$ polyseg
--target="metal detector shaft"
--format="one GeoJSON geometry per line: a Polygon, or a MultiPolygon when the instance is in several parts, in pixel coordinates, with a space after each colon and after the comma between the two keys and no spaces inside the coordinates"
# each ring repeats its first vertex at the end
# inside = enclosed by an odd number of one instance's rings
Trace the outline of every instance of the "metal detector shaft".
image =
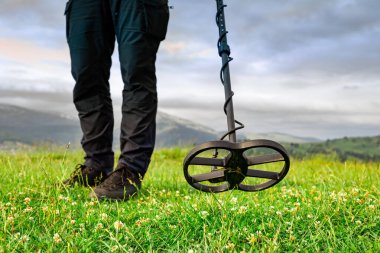
{"type": "Polygon", "coordinates": [[[221,72],[221,78],[224,86],[225,94],[225,99],[226,103],[225,107],[225,111],[227,115],[227,121],[229,136],[229,141],[236,142],[235,122],[232,97],[233,93],[231,87],[231,80],[230,76],[229,63],[232,59],[230,57],[230,48],[227,42],[227,31],[225,21],[224,9],[225,5],[224,6],[223,0],[216,0],[218,13],[217,11],[216,21],[219,29],[219,35],[218,46],[219,54],[221,57],[223,66],[221,72]]]}

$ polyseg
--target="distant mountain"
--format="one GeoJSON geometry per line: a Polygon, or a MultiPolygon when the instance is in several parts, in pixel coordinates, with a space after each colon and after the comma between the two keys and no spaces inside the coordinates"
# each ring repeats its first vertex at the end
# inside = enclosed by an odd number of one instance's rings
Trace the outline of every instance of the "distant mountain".
{"type": "Polygon", "coordinates": [[[42,142],[65,143],[73,142],[80,139],[80,130],[78,122],[59,116],[49,113],[39,112],[16,106],[0,104],[0,142],[11,141],[25,143],[29,144],[38,142],[38,143],[42,142]]]}
{"type": "MultiPolygon", "coordinates": [[[[77,119],[71,119],[65,116],[56,115],[51,113],[40,112],[12,105],[0,104],[0,144],[6,141],[10,142],[27,143],[27,144],[48,142],[60,144],[65,144],[70,143],[75,145],[79,145],[81,134],[79,123],[77,119]]],[[[213,130],[183,119],[178,118],[161,112],[157,114],[157,134],[156,143],[157,147],[166,147],[192,145],[216,139],[217,135],[213,130]]],[[[114,138],[115,147],[119,145],[119,129],[115,129],[114,138]]]]}
{"type": "Polygon", "coordinates": [[[184,146],[198,144],[208,141],[214,140],[218,139],[217,133],[213,130],[204,126],[197,124],[193,122],[172,116],[163,112],[159,112],[157,116],[157,138],[156,143],[158,147],[184,146]]]}
{"type": "Polygon", "coordinates": [[[287,134],[274,132],[270,132],[272,133],[252,133],[246,134],[246,138],[254,140],[255,139],[267,139],[282,143],[305,143],[320,142],[321,140],[316,138],[308,137],[303,137],[295,136],[287,134]]]}
{"type": "MultiPolygon", "coordinates": [[[[0,104],[0,150],[9,148],[16,149],[19,147],[24,147],[24,144],[32,144],[49,143],[62,145],[70,143],[75,146],[79,146],[81,135],[79,123],[77,119],[71,119],[65,116],[61,116],[50,113],[40,112],[16,106],[0,104]]],[[[380,136],[370,137],[346,137],[341,139],[322,141],[312,138],[304,138],[278,133],[268,133],[266,134],[254,134],[242,135],[243,139],[269,139],[277,141],[284,145],[292,157],[301,159],[310,157],[320,154],[334,157],[342,161],[345,161],[350,159],[368,161],[380,161],[380,136]]],[[[159,112],[157,116],[157,130],[156,147],[190,146],[213,140],[218,140],[221,134],[203,126],[190,121],[175,117],[165,113],[159,112]]],[[[116,148],[119,144],[119,129],[115,129],[114,136],[114,142],[116,148]]]]}
{"type": "Polygon", "coordinates": [[[247,134],[246,139],[267,139],[277,141],[284,145],[291,157],[298,159],[307,159],[317,155],[322,155],[330,158],[337,159],[343,162],[349,160],[357,160],[369,162],[380,162],[380,136],[368,137],[347,137],[336,139],[323,141],[315,138],[300,137],[279,133],[266,133],[262,134],[247,134]]]}
{"type": "Polygon", "coordinates": [[[295,143],[285,144],[285,146],[291,156],[297,158],[307,158],[316,155],[320,154],[325,155],[339,159],[341,161],[352,160],[356,160],[378,162],[380,161],[380,136],[376,136],[372,137],[345,137],[340,139],[328,140],[323,142],[313,143],[302,143],[304,144],[295,143]]]}

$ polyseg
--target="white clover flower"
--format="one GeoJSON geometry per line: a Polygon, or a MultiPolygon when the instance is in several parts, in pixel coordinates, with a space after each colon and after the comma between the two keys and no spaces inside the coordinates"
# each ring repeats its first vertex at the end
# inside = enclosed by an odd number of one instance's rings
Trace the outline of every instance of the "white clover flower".
{"type": "Polygon", "coordinates": [[[234,196],[231,200],[232,205],[233,204],[236,204],[238,199],[235,197],[234,196]]]}
{"type": "Polygon", "coordinates": [[[204,219],[205,218],[210,215],[209,214],[207,211],[201,211],[201,215],[204,219]]]}
{"type": "Polygon", "coordinates": [[[96,230],[104,229],[102,228],[104,227],[102,223],[98,223],[96,226],[96,230]]]}
{"type": "Polygon", "coordinates": [[[59,195],[58,198],[58,200],[64,200],[65,199],[63,195],[59,195]]]}
{"type": "Polygon", "coordinates": [[[114,224],[115,229],[118,230],[123,228],[124,226],[124,224],[120,221],[115,221],[114,224]]]}
{"type": "Polygon", "coordinates": [[[239,214],[246,213],[248,209],[246,206],[240,206],[239,210],[238,211],[239,214]]]}
{"type": "Polygon", "coordinates": [[[23,235],[22,237],[21,235],[20,241],[21,243],[25,243],[25,242],[29,241],[30,237],[27,235],[23,235]]]}
{"type": "Polygon", "coordinates": [[[73,226],[76,222],[77,221],[72,219],[70,222],[73,226]]]}
{"type": "Polygon", "coordinates": [[[103,213],[100,215],[102,220],[106,220],[108,217],[109,216],[105,213],[103,213]]]}
{"type": "Polygon", "coordinates": [[[353,195],[356,195],[360,190],[357,188],[352,188],[351,192],[352,192],[353,195]]]}
{"type": "Polygon", "coordinates": [[[338,196],[340,197],[344,197],[348,195],[347,194],[346,192],[339,192],[338,196]]]}
{"type": "Polygon", "coordinates": [[[141,225],[150,221],[150,219],[148,218],[142,218],[138,219],[135,223],[137,226],[141,226],[141,225]]]}
{"type": "Polygon", "coordinates": [[[8,222],[13,223],[14,221],[14,217],[12,216],[8,216],[7,219],[8,222]]]}
{"type": "Polygon", "coordinates": [[[53,238],[56,244],[57,243],[61,243],[62,241],[62,240],[59,234],[57,233],[55,233],[53,237],[53,238]]]}
{"type": "Polygon", "coordinates": [[[28,197],[27,196],[24,200],[25,203],[28,204],[30,203],[31,199],[28,197]]]}

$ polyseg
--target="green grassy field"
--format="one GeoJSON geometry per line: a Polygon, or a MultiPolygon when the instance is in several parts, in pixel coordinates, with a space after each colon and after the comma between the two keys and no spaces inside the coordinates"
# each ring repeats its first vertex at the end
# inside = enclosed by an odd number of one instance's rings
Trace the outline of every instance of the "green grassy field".
{"type": "Polygon", "coordinates": [[[45,150],[0,154],[0,252],[222,252],[380,252],[380,210],[379,206],[380,164],[352,162],[341,163],[320,157],[302,161],[293,159],[289,174],[282,182],[266,191],[251,193],[232,191],[219,194],[209,194],[194,190],[186,182],[182,173],[182,162],[188,150],[171,149],[156,151],[139,196],[127,202],[100,202],[86,198],[91,189],[82,187],[66,188],[55,187],[54,184],[68,176],[76,164],[82,161],[82,153],[78,151],[51,151],[45,150]]]}

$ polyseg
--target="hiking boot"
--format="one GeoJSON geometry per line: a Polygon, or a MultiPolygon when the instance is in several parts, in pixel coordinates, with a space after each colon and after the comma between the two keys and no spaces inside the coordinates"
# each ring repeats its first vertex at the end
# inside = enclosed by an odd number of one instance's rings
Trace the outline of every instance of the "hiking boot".
{"type": "Polygon", "coordinates": [[[101,200],[105,199],[118,200],[123,200],[125,201],[137,194],[138,191],[141,187],[141,181],[140,177],[136,174],[130,171],[126,168],[118,168],[108,176],[105,181],[95,188],[93,190],[88,197],[95,198],[101,200]]]}
{"type": "Polygon", "coordinates": [[[82,164],[78,164],[75,168],[74,172],[71,174],[70,178],[69,178],[64,181],[63,180],[63,185],[68,186],[74,186],[76,182],[80,185],[87,186],[94,186],[98,185],[105,180],[107,176],[107,172],[104,170],[92,168],[82,164]]]}

